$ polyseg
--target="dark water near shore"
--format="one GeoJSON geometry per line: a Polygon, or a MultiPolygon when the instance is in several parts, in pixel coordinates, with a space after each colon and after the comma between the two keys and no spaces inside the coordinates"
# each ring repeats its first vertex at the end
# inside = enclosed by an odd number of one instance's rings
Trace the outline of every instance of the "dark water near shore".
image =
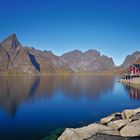
{"type": "Polygon", "coordinates": [[[121,111],[127,108],[136,108],[140,106],[140,86],[134,86],[124,85],[118,82],[120,78],[118,77],[84,76],[62,77],[57,76],[55,77],[51,76],[49,77],[46,76],[42,77],[0,77],[0,140],[40,140],[44,137],[48,135],[52,132],[59,128],[73,127],[77,127],[85,125],[97,121],[101,118],[115,112],[121,111]]]}

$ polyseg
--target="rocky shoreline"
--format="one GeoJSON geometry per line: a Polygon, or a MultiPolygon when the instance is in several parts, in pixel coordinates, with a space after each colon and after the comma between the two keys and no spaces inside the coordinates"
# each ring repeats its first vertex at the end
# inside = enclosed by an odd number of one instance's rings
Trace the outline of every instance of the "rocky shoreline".
{"type": "Polygon", "coordinates": [[[129,139],[140,140],[140,108],[136,108],[138,109],[129,110],[125,110],[122,112],[113,113],[113,114],[107,117],[101,119],[98,123],[94,123],[84,127],[74,129],[72,128],[67,128],[58,139],[59,140],[127,140],[129,139]]]}

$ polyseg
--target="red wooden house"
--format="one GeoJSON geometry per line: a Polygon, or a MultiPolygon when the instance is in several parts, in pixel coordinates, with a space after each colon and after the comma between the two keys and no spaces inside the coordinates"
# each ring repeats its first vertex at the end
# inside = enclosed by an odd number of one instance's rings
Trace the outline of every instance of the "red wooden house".
{"type": "Polygon", "coordinates": [[[140,76],[140,64],[132,64],[131,66],[130,64],[129,71],[130,75],[133,76],[140,76]]]}

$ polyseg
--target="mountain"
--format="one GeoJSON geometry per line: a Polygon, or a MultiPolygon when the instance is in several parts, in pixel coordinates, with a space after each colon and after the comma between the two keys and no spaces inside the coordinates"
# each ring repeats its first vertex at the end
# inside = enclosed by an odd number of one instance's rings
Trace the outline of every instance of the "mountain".
{"type": "Polygon", "coordinates": [[[59,57],[54,55],[53,53],[44,51],[39,51],[32,48],[27,47],[23,47],[19,42],[15,34],[13,34],[0,43],[0,74],[51,74],[62,73],[60,74],[69,73],[73,71],[66,66],[68,65],[64,63],[59,57]]]}
{"type": "Polygon", "coordinates": [[[106,72],[111,70],[115,68],[115,66],[112,58],[110,58],[107,56],[101,55],[103,56],[98,57],[93,61],[92,61],[88,64],[84,70],[85,73],[85,71],[90,72],[96,72],[97,73],[102,72],[106,72]]]}
{"type": "Polygon", "coordinates": [[[130,55],[127,55],[124,61],[120,66],[115,69],[115,73],[122,74],[129,72],[128,71],[129,66],[132,64],[137,64],[135,63],[140,64],[140,52],[138,51],[136,51],[130,55]]]}
{"type": "Polygon", "coordinates": [[[78,50],[75,50],[64,54],[61,56],[60,57],[64,62],[68,64],[71,69],[75,72],[79,72],[81,70],[86,66],[89,61],[88,62],[88,57],[82,52],[78,50]]]}
{"type": "Polygon", "coordinates": [[[86,56],[87,56],[92,59],[92,58],[96,58],[100,56],[101,55],[99,51],[91,49],[85,52],[86,56]]]}
{"type": "Polygon", "coordinates": [[[140,64],[140,58],[134,63],[136,64],[140,64]]]}
{"type": "Polygon", "coordinates": [[[43,51],[37,50],[33,48],[22,46],[22,45],[18,40],[15,34],[12,34],[3,41],[0,44],[0,75],[7,74],[33,74],[37,75],[46,74],[60,74],[58,75],[65,74],[80,73],[101,74],[123,74],[128,71],[128,68],[131,64],[140,62],[140,52],[138,51],[137,51],[130,55],[128,55],[121,66],[117,67],[115,65],[112,58],[109,57],[104,55],[101,55],[99,51],[91,49],[86,51],[87,52],[83,52],[79,50],[75,50],[66,53],[61,56],[57,56],[50,51],[43,51]]]}
{"type": "Polygon", "coordinates": [[[23,46],[19,43],[15,34],[13,34],[10,36],[1,43],[0,44],[0,73],[11,74],[16,74],[14,73],[22,74],[26,73],[30,74],[32,73],[36,74],[39,73],[39,69],[32,63],[31,58],[29,53],[29,49],[27,48],[21,47],[23,46]]]}
{"type": "Polygon", "coordinates": [[[47,51],[41,51],[33,49],[31,49],[30,52],[32,55],[33,56],[35,57],[37,62],[39,63],[40,67],[40,73],[43,74],[63,74],[72,73],[72,71],[66,63],[61,60],[61,58],[60,58],[52,53],[53,52],[47,51]]]}
{"type": "Polygon", "coordinates": [[[66,53],[61,56],[61,58],[64,62],[68,64],[71,69],[75,72],[80,72],[84,73],[89,72],[91,73],[96,72],[94,73],[100,72],[107,71],[115,67],[114,63],[112,59],[113,58],[106,57],[108,56],[100,55],[100,52],[91,49],[85,52],[82,52],[78,50],[76,50],[66,53]]]}
{"type": "Polygon", "coordinates": [[[135,52],[130,55],[126,56],[125,60],[124,61],[120,67],[121,69],[125,69],[129,67],[130,65],[134,63],[139,59],[140,59],[140,52],[138,51],[135,52]]]}

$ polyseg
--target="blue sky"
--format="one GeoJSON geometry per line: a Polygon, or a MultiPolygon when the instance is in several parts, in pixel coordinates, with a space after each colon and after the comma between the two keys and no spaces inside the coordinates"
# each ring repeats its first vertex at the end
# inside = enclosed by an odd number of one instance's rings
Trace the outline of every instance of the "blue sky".
{"type": "Polygon", "coordinates": [[[13,33],[16,33],[21,43],[28,46],[43,50],[50,50],[59,55],[71,50],[78,49],[84,51],[91,49],[97,49],[103,54],[113,57],[114,60],[117,65],[121,64],[127,54],[130,54],[137,50],[140,50],[140,0],[0,0],[0,39],[1,41],[7,36],[13,33]]]}

